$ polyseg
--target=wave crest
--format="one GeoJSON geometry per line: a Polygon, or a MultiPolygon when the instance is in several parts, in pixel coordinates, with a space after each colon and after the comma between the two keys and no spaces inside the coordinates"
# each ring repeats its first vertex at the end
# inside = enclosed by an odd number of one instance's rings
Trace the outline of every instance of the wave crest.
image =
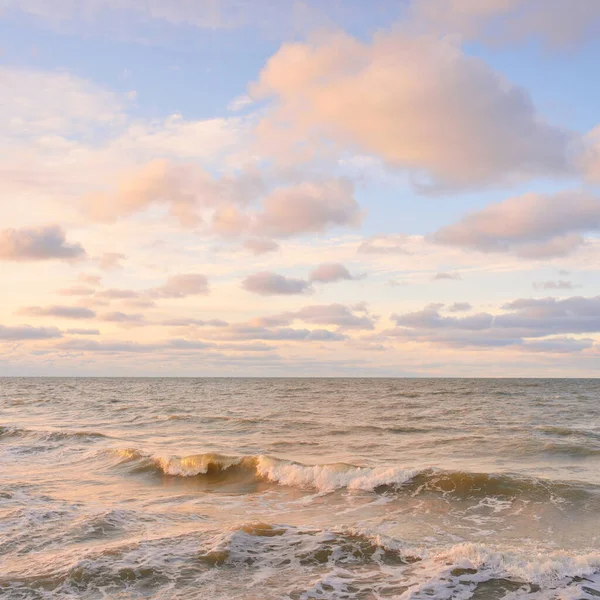
{"type": "Polygon", "coordinates": [[[169,477],[198,478],[209,484],[232,484],[265,483],[316,491],[320,493],[330,493],[340,490],[416,495],[429,494],[463,500],[493,497],[510,499],[519,498],[535,501],[547,501],[557,497],[600,505],[600,495],[597,490],[576,482],[557,482],[510,474],[476,473],[428,468],[423,469],[388,466],[369,467],[340,463],[310,465],[265,455],[233,456],[211,453],[182,456],[158,456],[146,454],[130,447],[111,451],[120,458],[119,464],[134,465],[131,469],[134,473],[149,473],[169,477]]]}

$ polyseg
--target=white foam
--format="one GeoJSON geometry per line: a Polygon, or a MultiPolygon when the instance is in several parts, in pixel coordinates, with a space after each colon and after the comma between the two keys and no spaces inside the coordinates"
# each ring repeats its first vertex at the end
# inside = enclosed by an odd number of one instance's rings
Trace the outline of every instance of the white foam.
{"type": "Polygon", "coordinates": [[[304,488],[314,488],[322,492],[330,492],[343,488],[351,490],[364,490],[371,491],[382,485],[400,485],[412,479],[420,471],[413,469],[409,469],[390,467],[356,467],[343,464],[315,465],[306,465],[274,459],[266,456],[259,456],[257,460],[256,471],[259,476],[270,481],[283,485],[304,488]]]}

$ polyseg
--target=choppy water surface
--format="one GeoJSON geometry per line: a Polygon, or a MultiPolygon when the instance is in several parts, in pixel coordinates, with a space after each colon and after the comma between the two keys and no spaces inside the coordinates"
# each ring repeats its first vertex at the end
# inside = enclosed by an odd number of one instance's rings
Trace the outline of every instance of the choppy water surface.
{"type": "Polygon", "coordinates": [[[0,379],[0,597],[15,599],[232,599],[395,598],[575,600],[600,598],[600,380],[131,379],[0,379]]]}

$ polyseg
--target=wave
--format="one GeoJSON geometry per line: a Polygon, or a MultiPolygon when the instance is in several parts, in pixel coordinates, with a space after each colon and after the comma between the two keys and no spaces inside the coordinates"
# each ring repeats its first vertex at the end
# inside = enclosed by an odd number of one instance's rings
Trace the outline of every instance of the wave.
{"type": "Polygon", "coordinates": [[[45,441],[54,442],[66,440],[91,441],[99,439],[109,438],[111,437],[100,432],[88,431],[67,431],[45,430],[37,430],[8,426],[0,426],[0,439],[9,438],[31,438],[40,441],[45,441]]]}
{"type": "Polygon", "coordinates": [[[210,483],[234,483],[262,482],[326,493],[331,493],[340,490],[400,494],[433,494],[460,500],[479,499],[487,497],[514,498],[536,501],[553,501],[558,498],[564,499],[593,501],[600,506],[600,490],[593,486],[578,482],[561,482],[510,474],[476,473],[428,468],[423,469],[392,466],[369,467],[340,463],[310,465],[265,455],[233,456],[210,453],[182,456],[159,456],[149,455],[132,448],[123,448],[110,451],[118,458],[120,464],[128,465],[133,473],[149,473],[167,477],[198,478],[210,483]]]}
{"type": "Polygon", "coordinates": [[[148,455],[131,448],[112,450],[124,463],[134,463],[133,472],[151,472],[174,477],[204,477],[211,479],[247,480],[252,479],[293,487],[316,490],[325,493],[340,489],[373,491],[384,486],[398,486],[408,481],[417,474],[419,470],[394,467],[361,467],[340,463],[317,465],[307,465],[264,455],[235,457],[212,453],[199,454],[181,457],[175,456],[156,456],[148,455]]]}
{"type": "MultiPolygon", "coordinates": [[[[571,553],[564,551],[530,552],[481,544],[464,543],[448,546],[417,547],[402,540],[366,530],[350,528],[329,529],[250,521],[219,530],[200,530],[116,541],[100,547],[89,547],[75,552],[64,549],[47,554],[35,574],[22,563],[13,563],[13,568],[0,575],[0,588],[17,598],[40,598],[105,597],[172,597],[175,590],[178,597],[207,599],[217,597],[239,598],[262,597],[321,598],[325,599],[393,597],[446,600],[453,598],[505,598],[539,600],[551,598],[595,599],[600,592],[600,554],[596,552],[571,553]]],[[[125,514],[106,515],[119,524],[129,516],[125,514]]]]}
{"type": "Polygon", "coordinates": [[[539,426],[534,429],[543,433],[555,436],[564,437],[588,437],[594,439],[600,439],[600,431],[596,431],[588,429],[573,428],[558,426],[539,426]]]}
{"type": "Polygon", "coordinates": [[[251,522],[217,535],[204,542],[198,558],[206,567],[232,570],[241,567],[282,574],[293,565],[295,572],[313,572],[320,577],[310,579],[310,588],[299,588],[290,596],[301,598],[379,597],[434,598],[438,599],[465,598],[577,598],[582,600],[600,595],[600,555],[597,551],[578,554],[560,551],[534,553],[470,543],[462,543],[443,548],[417,548],[397,539],[354,529],[336,530],[306,529],[284,525],[251,522]]]}

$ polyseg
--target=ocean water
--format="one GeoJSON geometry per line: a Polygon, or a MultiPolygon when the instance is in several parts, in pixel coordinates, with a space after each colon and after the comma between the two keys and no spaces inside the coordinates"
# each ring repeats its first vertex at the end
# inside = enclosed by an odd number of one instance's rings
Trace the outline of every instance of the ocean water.
{"type": "Polygon", "coordinates": [[[13,600],[72,599],[389,599],[597,599],[600,595],[600,380],[341,379],[58,379],[0,378],[0,597],[13,600]]]}

